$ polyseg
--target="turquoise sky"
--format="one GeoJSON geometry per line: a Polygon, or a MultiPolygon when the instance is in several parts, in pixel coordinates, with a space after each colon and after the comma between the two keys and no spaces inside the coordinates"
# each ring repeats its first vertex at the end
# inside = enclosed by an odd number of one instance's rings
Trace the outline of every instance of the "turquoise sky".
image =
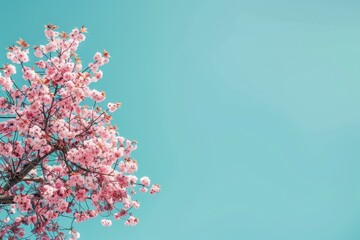
{"type": "Polygon", "coordinates": [[[139,176],[146,174],[162,185],[162,192],[155,197],[146,195],[141,197],[142,207],[134,213],[141,218],[141,224],[134,228],[125,227],[122,222],[115,222],[111,228],[102,228],[99,218],[79,225],[81,239],[90,240],[204,240],[355,240],[360,239],[360,63],[360,1],[307,0],[297,1],[263,0],[173,1],[169,0],[57,1],[3,1],[1,5],[0,61],[5,64],[5,47],[21,37],[33,44],[45,43],[43,24],[53,23],[68,31],[77,26],[86,25],[90,31],[79,50],[84,61],[90,60],[95,52],[107,49],[112,56],[111,62],[103,68],[105,78],[95,86],[107,92],[107,101],[122,101],[122,109],[114,114],[114,120],[125,137],[139,140],[139,147],[135,154],[140,163],[139,176]]]}

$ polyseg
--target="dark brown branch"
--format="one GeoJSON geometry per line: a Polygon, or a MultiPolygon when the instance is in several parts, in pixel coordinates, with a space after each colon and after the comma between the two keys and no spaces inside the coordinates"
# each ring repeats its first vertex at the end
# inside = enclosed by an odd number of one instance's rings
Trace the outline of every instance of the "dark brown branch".
{"type": "Polygon", "coordinates": [[[44,182],[44,179],[40,178],[24,178],[21,180],[26,181],[28,181],[31,182],[29,181],[34,182],[44,182]]]}
{"type": "Polygon", "coordinates": [[[14,202],[14,196],[0,196],[0,204],[13,204],[14,202]]]}
{"type": "Polygon", "coordinates": [[[5,186],[3,188],[4,191],[8,191],[9,190],[15,185],[24,179],[27,174],[33,169],[44,159],[50,155],[57,150],[59,149],[55,148],[53,150],[41,157],[39,157],[36,159],[27,164],[21,171],[21,172],[17,174],[6,182],[5,186]]]}

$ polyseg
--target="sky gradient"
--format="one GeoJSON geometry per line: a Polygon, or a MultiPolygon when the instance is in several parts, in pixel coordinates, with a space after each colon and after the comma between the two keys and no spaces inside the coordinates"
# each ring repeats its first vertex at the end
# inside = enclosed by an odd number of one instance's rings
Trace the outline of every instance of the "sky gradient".
{"type": "Polygon", "coordinates": [[[106,91],[108,101],[121,101],[123,107],[114,114],[113,122],[118,125],[121,134],[127,138],[138,140],[139,144],[134,156],[140,163],[138,176],[147,175],[162,186],[162,191],[158,196],[141,196],[141,208],[134,212],[142,222],[134,228],[125,227],[123,222],[114,222],[112,228],[103,228],[99,218],[77,225],[82,239],[133,240],[231,240],[235,239],[256,240],[360,240],[360,67],[360,2],[356,1],[214,0],[186,0],[180,1],[158,0],[50,1],[40,0],[35,3],[6,1],[0,9],[2,23],[0,41],[0,61],[6,63],[5,48],[21,37],[34,45],[47,43],[43,31],[43,24],[54,23],[67,32],[84,24],[88,27],[87,39],[78,50],[85,64],[96,51],[108,50],[112,57],[110,63],[103,67],[104,78],[95,85],[97,89],[106,91]]]}

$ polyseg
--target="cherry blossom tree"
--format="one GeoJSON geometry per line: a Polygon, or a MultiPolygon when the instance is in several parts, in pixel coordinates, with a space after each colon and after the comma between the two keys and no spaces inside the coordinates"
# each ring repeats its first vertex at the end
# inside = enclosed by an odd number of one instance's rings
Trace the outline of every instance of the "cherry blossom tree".
{"type": "Polygon", "coordinates": [[[111,124],[111,113],[120,108],[120,103],[104,103],[106,93],[90,88],[90,84],[98,81],[104,76],[99,67],[109,62],[110,55],[107,51],[97,52],[91,62],[85,68],[76,52],[80,43],[85,40],[86,27],[76,28],[69,33],[57,31],[57,26],[50,24],[45,26],[45,35],[48,41],[45,45],[34,46],[34,54],[37,59],[32,64],[29,60],[29,45],[25,40],[21,39],[8,49],[7,58],[12,62],[1,67],[0,82],[3,92],[0,103],[0,239],[39,239],[43,240],[54,239],[77,239],[81,236],[74,228],[75,223],[99,216],[99,223],[105,226],[112,226],[112,218],[116,220],[123,219],[125,225],[134,226],[140,221],[130,212],[141,204],[135,200],[136,191],[154,193],[160,192],[160,186],[156,184],[151,185],[148,177],[144,176],[139,179],[134,174],[138,168],[138,162],[130,155],[137,147],[137,143],[120,136],[116,125],[111,124]]]}

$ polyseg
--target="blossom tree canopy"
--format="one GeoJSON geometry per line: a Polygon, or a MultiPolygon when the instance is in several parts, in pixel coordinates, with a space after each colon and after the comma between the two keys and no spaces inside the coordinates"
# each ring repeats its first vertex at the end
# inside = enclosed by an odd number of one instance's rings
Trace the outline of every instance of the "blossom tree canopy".
{"type": "Polygon", "coordinates": [[[109,62],[110,55],[107,51],[97,52],[87,67],[83,67],[80,59],[76,53],[78,46],[85,39],[86,27],[76,28],[69,33],[57,32],[57,26],[50,24],[45,26],[45,33],[48,43],[34,47],[34,55],[38,58],[34,65],[29,66],[29,44],[21,38],[15,45],[8,48],[7,58],[12,62],[1,67],[0,81],[3,91],[0,104],[0,239],[27,239],[32,238],[44,240],[51,239],[77,239],[81,236],[74,228],[74,222],[81,222],[102,215],[100,222],[103,226],[112,226],[111,218],[124,219],[125,225],[134,226],[140,221],[130,211],[139,207],[139,202],[134,199],[136,187],[142,192],[158,193],[161,187],[157,184],[151,185],[149,178],[145,176],[139,179],[134,174],[138,168],[138,162],[130,156],[137,146],[135,141],[127,140],[120,136],[115,125],[111,124],[111,113],[120,108],[120,103],[107,103],[106,110],[97,104],[105,100],[105,93],[91,88],[90,83],[99,81],[103,76],[103,72],[98,68],[109,62]],[[91,102],[92,106],[86,106],[84,101],[91,102]],[[22,74],[22,79],[17,75],[22,74]]]}

